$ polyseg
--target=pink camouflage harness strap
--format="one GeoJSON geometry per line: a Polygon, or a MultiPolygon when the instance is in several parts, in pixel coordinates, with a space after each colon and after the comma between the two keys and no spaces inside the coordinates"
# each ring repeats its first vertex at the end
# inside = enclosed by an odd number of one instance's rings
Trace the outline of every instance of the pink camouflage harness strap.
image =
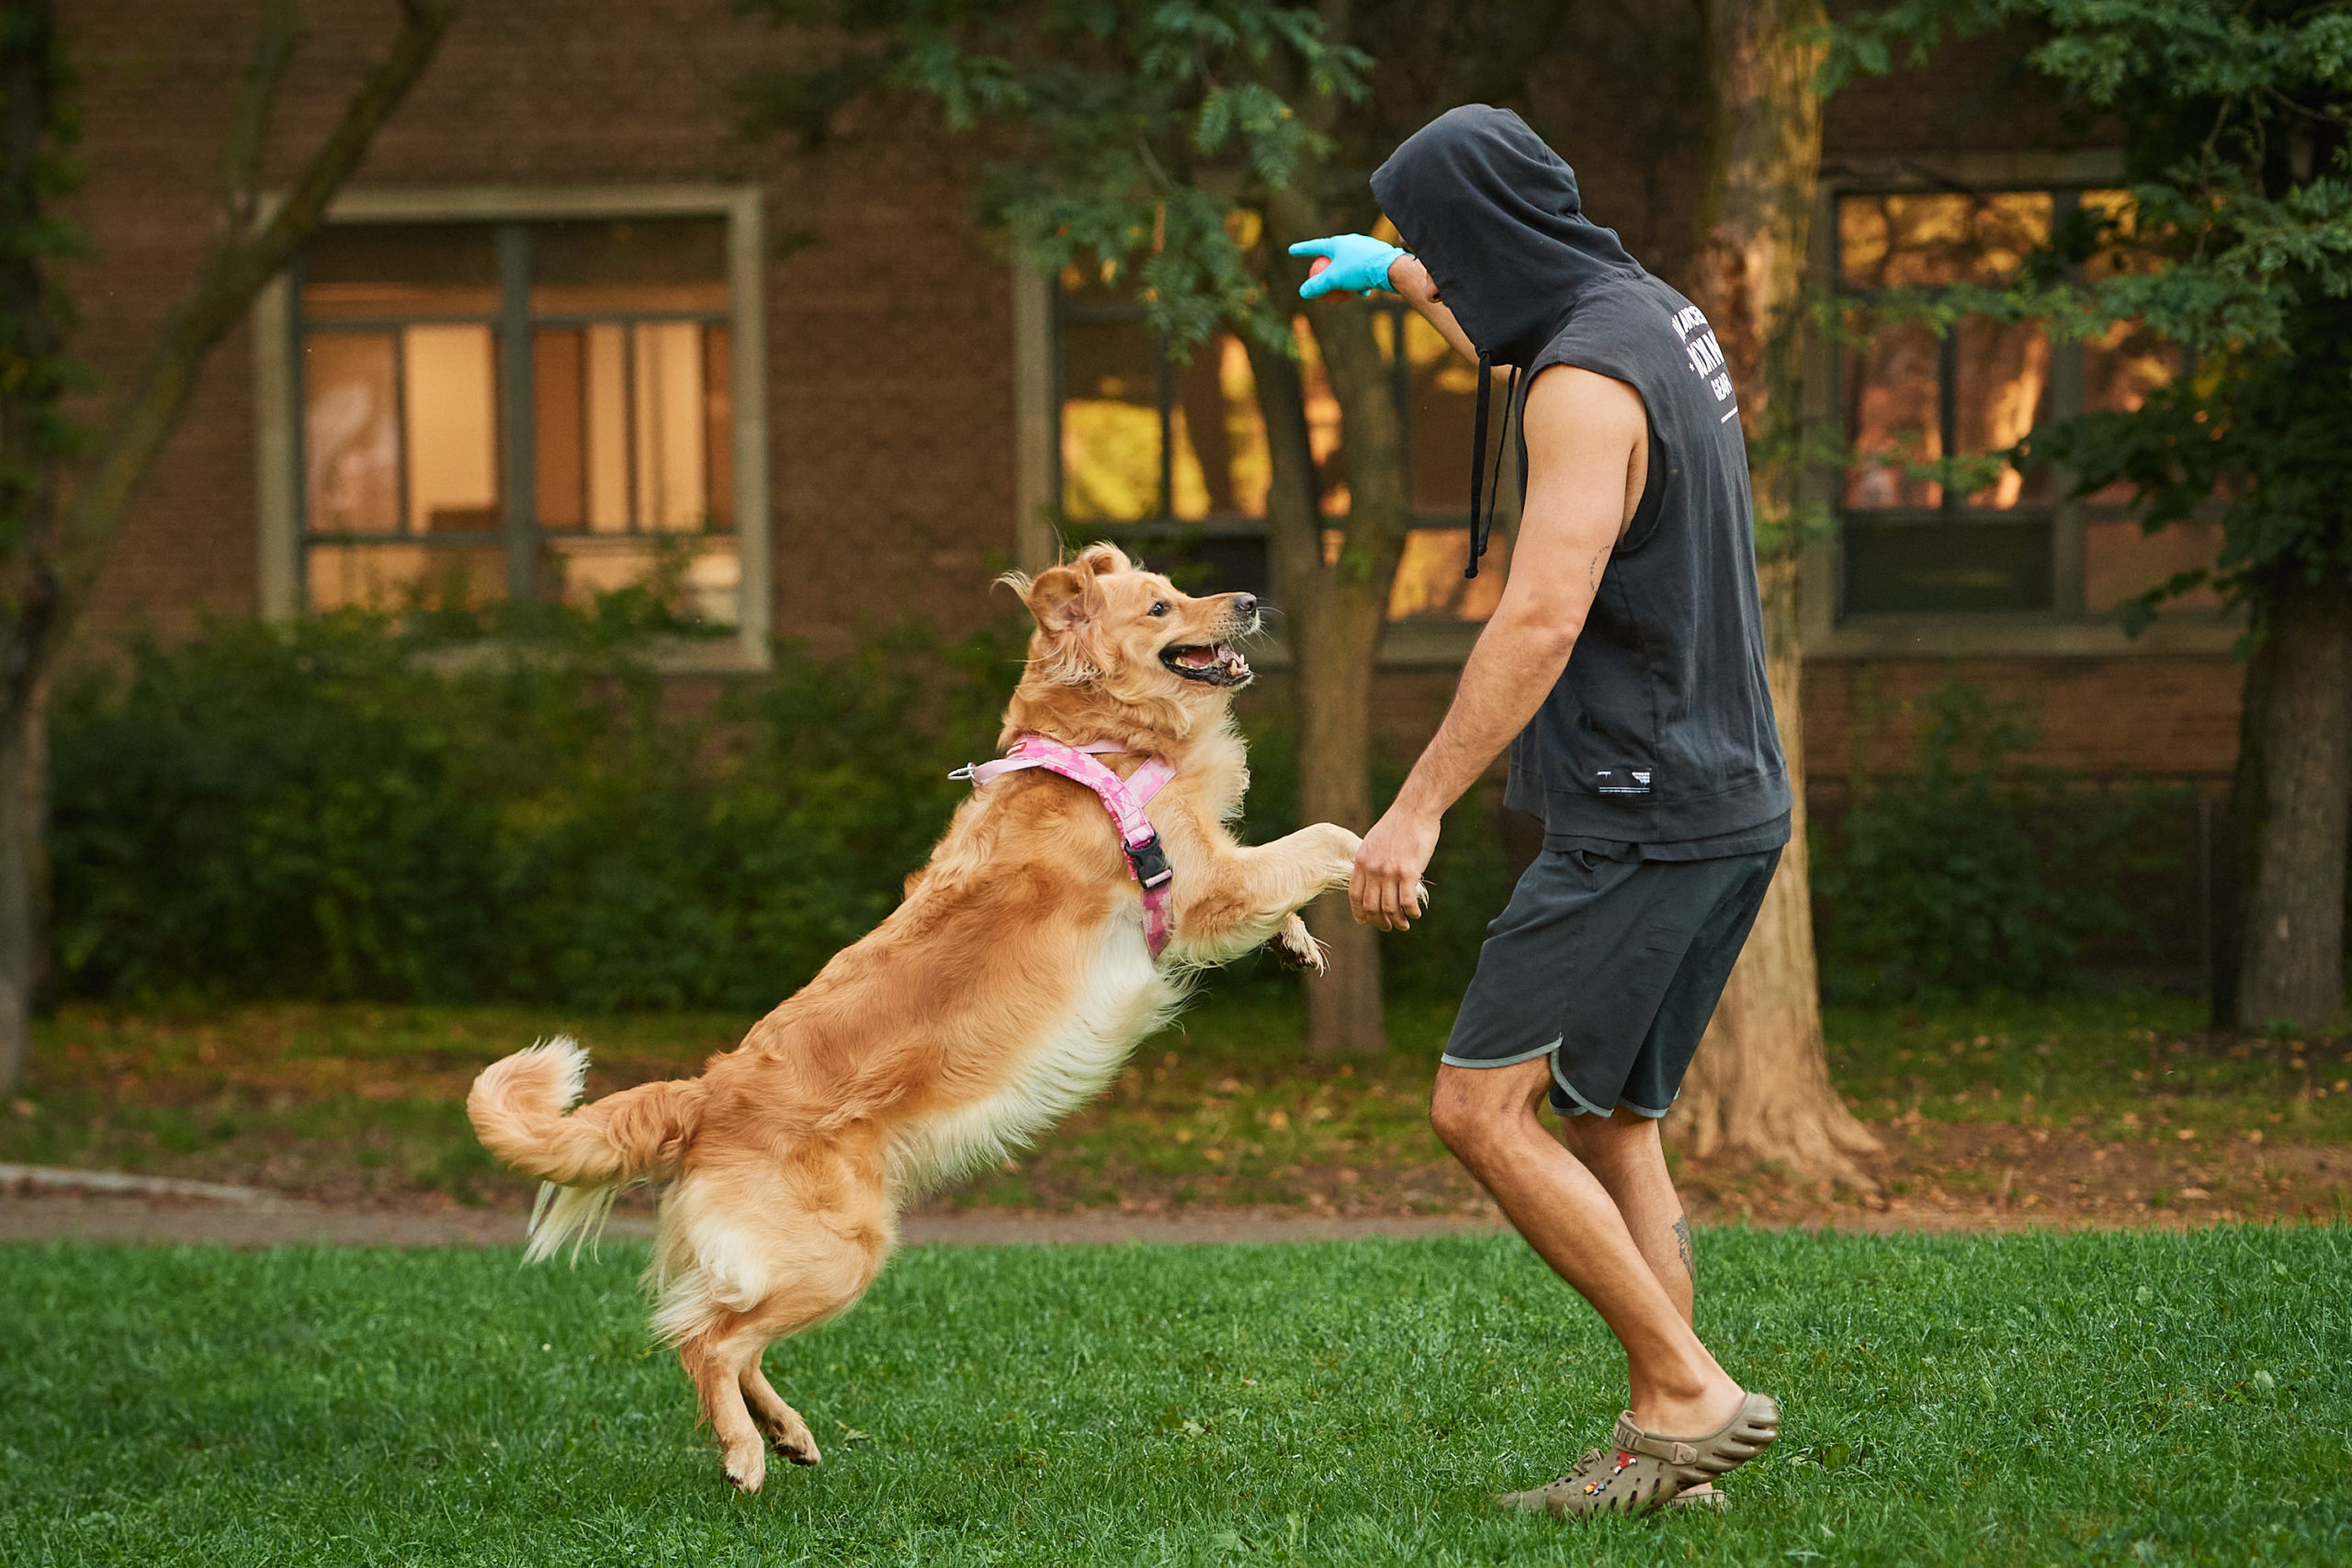
{"type": "Polygon", "coordinates": [[[1040,767],[1083,785],[1096,795],[1114,821],[1133,874],[1142,891],[1148,951],[1156,961],[1171,939],[1172,868],[1144,808],[1174,776],[1174,769],[1162,759],[1150,758],[1124,780],[1094,758],[1099,754],[1125,752],[1126,748],[1115,742],[1094,742],[1073,747],[1031,732],[1019,738],[1002,759],[956,770],[948,776],[969,781],[978,788],[1006,773],[1040,767]]]}

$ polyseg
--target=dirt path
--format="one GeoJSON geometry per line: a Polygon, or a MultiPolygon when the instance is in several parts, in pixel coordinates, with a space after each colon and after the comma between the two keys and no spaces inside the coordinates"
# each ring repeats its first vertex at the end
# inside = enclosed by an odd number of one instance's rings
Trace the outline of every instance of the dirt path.
{"type": "MultiPolygon", "coordinates": [[[[525,1217],[519,1210],[458,1207],[340,1207],[261,1190],[22,1167],[0,1167],[0,1243],[57,1240],[245,1247],[295,1245],[404,1247],[516,1245],[523,1238],[525,1217]]],[[[900,1230],[907,1245],[1103,1245],[1127,1243],[1253,1243],[1418,1237],[1499,1232],[1504,1223],[1490,1204],[1441,1214],[1332,1213],[1269,1207],[1201,1207],[1162,1212],[1102,1209],[1058,1213],[1032,1210],[963,1210],[910,1213],[900,1230]]],[[[1733,1206],[1702,1208],[1704,1220],[1869,1233],[1934,1233],[2211,1223],[2239,1217],[2229,1210],[2095,1213],[1952,1201],[1940,1193],[1917,1201],[1891,1201],[1869,1207],[1836,1203],[1770,1204],[1744,1213],[1733,1206]]],[[[650,1214],[643,1210],[615,1213],[605,1233],[616,1239],[639,1240],[651,1235],[650,1214]]]]}
{"type": "MultiPolygon", "coordinates": [[[[0,1197],[0,1243],[58,1240],[254,1247],[314,1244],[388,1247],[514,1246],[523,1239],[524,1215],[511,1212],[456,1209],[439,1212],[341,1209],[296,1201],[221,1202],[105,1193],[40,1192],[0,1197]]],[[[1264,1210],[1224,1210],[1179,1214],[972,1213],[909,1216],[901,1229],[908,1245],[982,1245],[1270,1242],[1410,1237],[1491,1231],[1495,1223],[1448,1217],[1314,1217],[1264,1210]]],[[[637,1241],[651,1235],[651,1223],[642,1215],[615,1214],[605,1235],[637,1241]]]]}

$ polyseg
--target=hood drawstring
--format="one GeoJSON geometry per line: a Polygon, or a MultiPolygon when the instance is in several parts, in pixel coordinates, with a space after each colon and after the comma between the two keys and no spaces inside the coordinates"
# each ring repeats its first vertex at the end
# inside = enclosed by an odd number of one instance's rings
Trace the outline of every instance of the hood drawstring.
{"type": "Polygon", "coordinates": [[[1477,388],[1474,425],[1474,451],[1471,505],[1471,544],[1465,580],[1477,577],[1479,560],[1487,551],[1492,529],[1495,504],[1502,488],[1506,457],[1510,448],[1510,428],[1514,410],[1517,374],[1515,366],[1506,387],[1506,405],[1496,451],[1495,481],[1491,493],[1486,488],[1487,440],[1491,387],[1491,366],[1489,355],[1482,349],[1477,356],[1477,388]]]}

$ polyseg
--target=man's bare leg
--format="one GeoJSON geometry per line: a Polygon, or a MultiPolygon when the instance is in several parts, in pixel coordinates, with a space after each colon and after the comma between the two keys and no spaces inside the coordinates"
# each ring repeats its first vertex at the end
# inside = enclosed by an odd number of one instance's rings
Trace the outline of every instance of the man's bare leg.
{"type": "Polygon", "coordinates": [[[1665,1163],[1657,1122],[1621,1108],[1610,1117],[1577,1115],[1562,1119],[1566,1145],[1600,1182],[1620,1212],[1637,1247],[1687,1323],[1692,1320],[1696,1268],[1688,1220],[1665,1163]]]}
{"type": "MultiPolygon", "coordinates": [[[[1609,1192],[1643,1257],[1686,1323],[1692,1321],[1695,1290],[1695,1257],[1690,1224],[1664,1160],[1658,1122],[1621,1107],[1608,1118],[1586,1114],[1563,1118],[1564,1142],[1609,1192]]],[[[1702,1483],[1685,1489],[1685,1495],[1713,1492],[1712,1483],[1702,1483]]]]}
{"type": "Polygon", "coordinates": [[[1673,1436],[1695,1436],[1716,1430],[1738,1410],[1744,1393],[1698,1339],[1690,1322],[1687,1281],[1680,1299],[1669,1294],[1607,1188],[1588,1167],[1545,1132],[1536,1116],[1550,1082],[1548,1063],[1541,1058],[1511,1066],[1482,1069],[1439,1067],[1431,1119],[1440,1137],[1494,1196],[1529,1245],[1596,1309],[1625,1350],[1634,1421],[1645,1430],[1673,1436]]]}

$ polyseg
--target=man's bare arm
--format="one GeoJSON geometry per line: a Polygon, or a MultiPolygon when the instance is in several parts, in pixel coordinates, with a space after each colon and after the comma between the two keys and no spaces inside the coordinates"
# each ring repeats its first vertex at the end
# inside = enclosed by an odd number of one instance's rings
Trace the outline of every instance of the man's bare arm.
{"type": "Polygon", "coordinates": [[[1555,367],[1535,378],[1524,411],[1530,461],[1530,488],[1502,598],[1472,651],[1445,718],[1389,810],[1364,839],[1350,890],[1356,919],[1387,929],[1405,929],[1419,911],[1418,887],[1436,842],[1441,818],[1528,723],[1562,673],[1587,617],[1603,570],[1638,494],[1628,482],[1637,452],[1645,454],[1646,417],[1639,395],[1624,383],[1572,367],[1555,367]]]}
{"type": "Polygon", "coordinates": [[[1390,286],[1444,337],[1458,354],[1475,364],[1478,353],[1449,308],[1442,301],[1435,285],[1419,259],[1408,254],[1392,264],[1388,274],[1390,286]]]}

